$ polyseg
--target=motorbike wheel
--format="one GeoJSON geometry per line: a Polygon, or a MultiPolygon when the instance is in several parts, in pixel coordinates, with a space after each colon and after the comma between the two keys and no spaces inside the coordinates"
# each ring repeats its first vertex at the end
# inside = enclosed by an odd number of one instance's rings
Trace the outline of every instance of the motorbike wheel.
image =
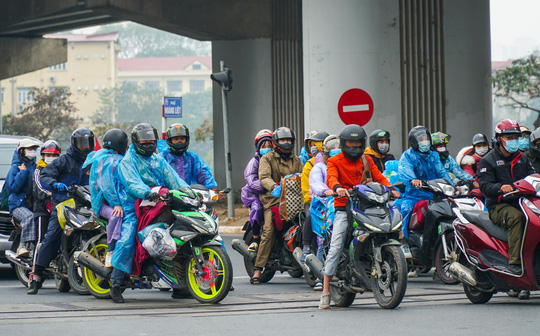
{"type": "Polygon", "coordinates": [[[67,279],[65,279],[59,275],[55,274],[54,277],[56,287],[59,292],[69,292],[69,291],[71,288],[67,279]]]}
{"type": "MultiPolygon", "coordinates": [[[[90,294],[99,299],[110,299],[110,282],[104,279],[100,276],[96,274],[88,268],[82,267],[82,276],[85,287],[87,288],[90,294]]],[[[87,252],[103,262],[105,261],[105,257],[107,253],[107,242],[105,238],[98,240],[95,244],[95,251],[93,247],[87,252]]]]}
{"type": "Polygon", "coordinates": [[[83,271],[81,266],[77,266],[74,256],[72,255],[69,262],[68,267],[68,281],[71,288],[74,292],[80,295],[86,295],[90,294],[87,288],[84,283],[83,278],[83,271]]]}
{"type": "MultiPolygon", "coordinates": [[[[261,275],[260,279],[260,283],[266,283],[270,281],[274,276],[276,272],[276,270],[274,269],[269,267],[265,267],[262,272],[261,275]]],[[[252,278],[254,273],[254,263],[248,259],[244,258],[244,263],[246,271],[249,277],[252,278]]],[[[246,244],[249,246],[253,241],[252,232],[249,232],[245,240],[246,244]]]]}
{"type": "Polygon", "coordinates": [[[187,258],[185,266],[186,272],[187,287],[191,295],[197,300],[202,303],[217,303],[224,299],[228,294],[232,283],[233,275],[232,264],[228,255],[222,247],[218,246],[208,246],[202,248],[203,262],[202,266],[204,272],[203,276],[198,274],[194,257],[187,258]]]}
{"type": "Polygon", "coordinates": [[[299,278],[303,276],[303,271],[300,267],[300,269],[288,270],[287,272],[291,277],[295,278],[299,278]]]}
{"type": "Polygon", "coordinates": [[[407,285],[407,264],[403,253],[400,247],[396,246],[384,246],[381,252],[382,258],[381,269],[382,273],[378,278],[372,277],[372,288],[374,296],[378,304],[383,308],[388,309],[392,309],[398,306],[404,297],[407,285]]]}
{"type": "MultiPolygon", "coordinates": [[[[454,285],[459,283],[459,281],[453,278],[448,271],[448,267],[450,263],[445,257],[444,246],[441,239],[439,243],[435,252],[435,267],[439,277],[443,283],[450,285],[454,285]]],[[[448,248],[448,253],[455,253],[459,260],[459,253],[460,251],[457,245],[454,232],[451,232],[445,235],[447,248],[448,248]]]]}
{"type": "Polygon", "coordinates": [[[332,285],[330,287],[330,293],[332,300],[336,306],[343,307],[348,307],[354,302],[356,295],[356,293],[352,293],[348,291],[343,290],[342,288],[332,285]]]}
{"type": "Polygon", "coordinates": [[[11,263],[11,265],[15,272],[17,277],[22,284],[26,287],[28,287],[30,282],[29,278],[31,270],[26,270],[23,266],[11,263]]]}
{"type": "Polygon", "coordinates": [[[464,284],[463,287],[464,287],[464,291],[468,299],[474,304],[484,304],[488,302],[492,297],[493,296],[493,292],[483,292],[471,287],[464,284]]]}

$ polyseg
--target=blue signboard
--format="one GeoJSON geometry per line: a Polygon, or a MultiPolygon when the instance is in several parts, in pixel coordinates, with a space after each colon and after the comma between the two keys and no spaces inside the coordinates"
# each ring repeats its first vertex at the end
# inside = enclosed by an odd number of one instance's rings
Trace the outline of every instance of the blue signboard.
{"type": "Polygon", "coordinates": [[[169,118],[181,118],[182,116],[182,98],[180,97],[164,97],[164,117],[169,118]]]}

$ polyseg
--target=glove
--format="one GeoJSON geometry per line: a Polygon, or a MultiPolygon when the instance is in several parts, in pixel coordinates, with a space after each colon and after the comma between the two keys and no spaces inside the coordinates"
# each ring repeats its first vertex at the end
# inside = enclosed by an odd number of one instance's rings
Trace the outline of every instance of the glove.
{"type": "Polygon", "coordinates": [[[53,184],[53,188],[60,192],[67,192],[68,190],[68,186],[63,183],[59,183],[57,182],[53,184]]]}
{"type": "Polygon", "coordinates": [[[150,192],[152,193],[147,193],[145,196],[146,199],[152,202],[155,202],[159,200],[160,196],[157,192],[150,192]]]}
{"type": "Polygon", "coordinates": [[[281,191],[281,186],[279,185],[275,185],[271,192],[272,195],[277,198],[278,197],[280,197],[281,191]]]}

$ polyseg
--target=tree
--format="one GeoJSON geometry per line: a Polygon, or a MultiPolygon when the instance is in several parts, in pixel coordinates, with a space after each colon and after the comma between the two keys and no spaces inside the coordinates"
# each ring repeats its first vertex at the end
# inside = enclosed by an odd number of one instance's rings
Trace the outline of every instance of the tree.
{"type": "Polygon", "coordinates": [[[31,136],[44,141],[53,138],[59,141],[66,141],[81,120],[76,117],[77,109],[74,103],[69,100],[71,94],[68,88],[60,88],[49,91],[42,88],[35,88],[29,94],[32,99],[31,103],[25,106],[25,108],[15,116],[6,116],[3,120],[4,125],[3,132],[7,134],[26,136],[31,136]]]}
{"type": "Polygon", "coordinates": [[[516,108],[523,108],[539,113],[534,123],[535,128],[540,126],[540,93],[540,62],[538,56],[532,55],[513,61],[511,66],[501,70],[494,70],[492,79],[495,97],[502,98],[509,102],[504,105],[516,108]]]}

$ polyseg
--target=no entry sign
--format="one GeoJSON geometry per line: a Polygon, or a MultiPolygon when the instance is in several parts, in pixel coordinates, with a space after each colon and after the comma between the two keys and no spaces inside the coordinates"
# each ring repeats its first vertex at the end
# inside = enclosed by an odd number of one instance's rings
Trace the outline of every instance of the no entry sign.
{"type": "Polygon", "coordinates": [[[363,126],[369,122],[373,115],[374,107],[373,101],[369,94],[363,90],[357,88],[353,88],[343,93],[338,102],[338,112],[340,119],[347,125],[352,124],[356,124],[363,126]]]}

